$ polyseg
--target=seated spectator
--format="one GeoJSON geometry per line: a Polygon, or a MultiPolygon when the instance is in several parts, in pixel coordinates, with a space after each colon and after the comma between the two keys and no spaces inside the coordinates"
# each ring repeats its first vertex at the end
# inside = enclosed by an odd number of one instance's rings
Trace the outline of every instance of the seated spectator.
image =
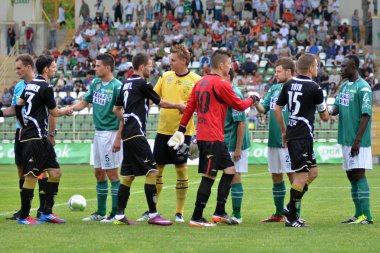
{"type": "Polygon", "coordinates": [[[298,31],[296,35],[296,39],[298,44],[303,45],[305,45],[306,41],[307,34],[305,30],[304,26],[300,26],[298,31]]]}
{"type": "Polygon", "coordinates": [[[61,55],[60,51],[56,48],[54,48],[51,53],[51,55],[54,57],[55,61],[58,57],[59,56],[61,55]]]}
{"type": "Polygon", "coordinates": [[[57,91],[56,90],[54,98],[58,108],[60,108],[64,106],[64,102],[63,98],[60,97],[60,93],[61,92],[57,91]]]}
{"type": "Polygon", "coordinates": [[[63,100],[64,105],[67,106],[68,106],[72,105],[75,100],[71,95],[69,90],[68,92],[67,90],[66,95],[63,100]]]}
{"type": "Polygon", "coordinates": [[[62,70],[65,72],[67,71],[68,61],[67,57],[63,55],[60,55],[56,61],[57,69],[62,70]]]}
{"type": "Polygon", "coordinates": [[[338,51],[338,53],[335,58],[335,63],[336,65],[340,65],[343,61],[345,56],[344,56],[342,51],[338,51]]]}
{"type": "Polygon", "coordinates": [[[254,74],[257,70],[257,65],[254,63],[253,63],[251,58],[249,58],[248,57],[247,62],[245,62],[242,66],[243,73],[252,74],[254,74]]]}
{"type": "Polygon", "coordinates": [[[69,75],[66,81],[65,90],[66,91],[73,91],[74,83],[75,82],[72,75],[69,75]]]}
{"type": "Polygon", "coordinates": [[[64,76],[64,74],[61,74],[59,78],[56,83],[55,87],[55,91],[63,91],[65,90],[65,86],[66,82],[64,76]]]}
{"type": "Polygon", "coordinates": [[[274,48],[272,48],[266,58],[267,58],[268,62],[267,63],[266,68],[271,67],[269,68],[274,68],[275,66],[276,61],[278,60],[278,56],[275,53],[275,52],[274,48]]]}
{"type": "Polygon", "coordinates": [[[12,100],[12,96],[8,89],[9,88],[4,87],[1,100],[2,106],[9,107],[11,106],[12,100]]]}
{"type": "Polygon", "coordinates": [[[310,45],[307,52],[311,54],[317,55],[319,53],[319,49],[317,45],[314,45],[316,44],[312,41],[310,44],[310,45]]]}
{"type": "Polygon", "coordinates": [[[63,50],[61,54],[67,57],[71,54],[72,51],[69,47],[69,45],[66,45],[64,50],[63,50]]]}
{"type": "Polygon", "coordinates": [[[326,59],[335,59],[336,54],[337,54],[336,50],[334,46],[334,44],[331,40],[328,45],[325,49],[326,57],[326,59]]]}

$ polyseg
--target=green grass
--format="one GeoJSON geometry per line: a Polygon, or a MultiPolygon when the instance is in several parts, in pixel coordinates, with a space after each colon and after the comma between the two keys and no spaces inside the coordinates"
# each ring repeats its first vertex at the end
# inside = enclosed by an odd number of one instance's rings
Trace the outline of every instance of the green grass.
{"type": "MultiPolygon", "coordinates": [[[[353,205],[351,199],[349,183],[339,165],[321,165],[319,177],[310,188],[303,201],[302,215],[311,227],[303,229],[284,228],[284,224],[266,224],[259,222],[274,211],[271,189],[272,183],[265,166],[251,167],[249,173],[244,175],[243,181],[244,187],[243,213],[244,223],[238,226],[219,225],[214,228],[191,228],[186,224],[175,224],[170,227],[158,227],[144,223],[133,226],[116,226],[111,224],[85,223],[80,220],[96,209],[95,181],[92,168],[88,165],[62,166],[63,174],[59,194],[56,200],[55,212],[67,220],[67,224],[62,225],[50,224],[43,224],[39,226],[21,226],[12,221],[5,221],[6,217],[19,207],[19,197],[17,187],[17,175],[15,166],[0,166],[0,252],[150,252],[294,252],[380,252],[379,198],[380,168],[379,164],[368,175],[371,191],[371,203],[375,224],[369,226],[342,224],[338,223],[353,214],[353,205]],[[86,197],[88,206],[84,212],[71,212],[67,205],[68,198],[75,194],[80,194],[86,197]]],[[[173,218],[175,203],[175,176],[173,167],[167,167],[164,176],[165,188],[160,198],[159,211],[164,217],[173,218]]],[[[147,209],[143,187],[143,179],[139,178],[132,184],[132,194],[126,211],[129,218],[135,220],[147,209]]],[[[185,210],[185,218],[189,219],[194,206],[196,192],[200,178],[195,167],[190,167],[190,188],[185,210]]],[[[214,211],[215,205],[217,182],[213,188],[213,193],[205,210],[205,217],[210,217],[214,211]]],[[[35,214],[38,197],[36,192],[32,213],[35,214]]],[[[231,201],[228,200],[227,210],[231,212],[231,201]]]]}

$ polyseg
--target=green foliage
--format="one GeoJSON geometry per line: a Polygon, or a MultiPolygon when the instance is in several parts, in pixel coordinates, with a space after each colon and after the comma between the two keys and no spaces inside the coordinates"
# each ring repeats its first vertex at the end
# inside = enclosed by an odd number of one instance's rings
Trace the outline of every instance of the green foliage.
{"type": "MultiPolygon", "coordinates": [[[[96,207],[95,180],[92,167],[85,165],[70,166],[62,165],[63,176],[56,202],[55,212],[67,220],[67,224],[60,225],[52,224],[44,224],[32,227],[19,225],[12,221],[6,221],[5,217],[9,216],[11,212],[19,207],[19,194],[17,186],[17,174],[15,166],[0,166],[0,204],[0,231],[3,231],[0,240],[0,252],[111,252],[286,252],[380,252],[379,198],[380,168],[379,164],[368,175],[371,191],[371,203],[375,224],[367,226],[359,225],[341,224],[340,221],[351,216],[354,210],[351,198],[349,183],[340,165],[321,165],[319,177],[311,186],[302,203],[302,216],[311,227],[303,229],[285,228],[283,223],[264,224],[259,221],[274,213],[271,178],[265,166],[251,166],[249,174],[243,174],[244,197],[243,202],[243,224],[237,226],[219,225],[214,228],[190,228],[187,223],[164,227],[153,226],[144,223],[133,226],[119,226],[94,222],[85,223],[80,220],[92,213],[96,207]],[[87,209],[83,212],[74,212],[69,210],[67,202],[73,194],[82,194],[87,200],[87,209]]],[[[173,219],[175,207],[175,169],[171,166],[166,166],[164,177],[164,188],[160,200],[158,210],[165,217],[173,219]]],[[[132,185],[131,196],[127,209],[127,216],[134,221],[147,209],[143,187],[144,178],[139,177],[132,185]]],[[[200,179],[195,166],[189,166],[189,193],[184,215],[187,221],[191,216],[200,179]]],[[[213,187],[213,192],[204,213],[209,220],[215,208],[217,181],[213,187]]],[[[36,190],[31,214],[35,216],[38,200],[38,195],[36,190]]],[[[227,205],[227,211],[231,213],[231,199],[227,205]]],[[[287,181],[287,201],[289,186],[287,181]]]]}

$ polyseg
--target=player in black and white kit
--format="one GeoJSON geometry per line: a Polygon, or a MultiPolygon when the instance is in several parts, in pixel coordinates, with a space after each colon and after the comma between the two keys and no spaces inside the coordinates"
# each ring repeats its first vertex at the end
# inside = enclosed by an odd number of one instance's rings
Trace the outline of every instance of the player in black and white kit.
{"type": "Polygon", "coordinates": [[[36,68],[39,75],[27,84],[15,108],[16,112],[16,116],[20,124],[20,140],[23,144],[23,165],[25,177],[25,181],[21,193],[22,204],[20,217],[18,219],[18,223],[28,225],[41,224],[29,216],[34,189],[39,175],[47,171],[49,176],[46,188],[46,196],[44,210],[39,220],[52,223],[64,223],[65,221],[54,214],[52,210],[54,203],[54,197],[58,191],[58,187],[61,175],[61,172],[54,149],[51,143],[47,140],[48,134],[47,130],[49,113],[55,117],[72,114],[71,108],[59,109],[57,107],[54,98],[53,90],[46,81],[55,76],[56,70],[56,65],[52,57],[41,55],[36,62],[36,68]],[[22,113],[22,106],[25,106],[25,112],[22,113]]]}
{"type": "Polygon", "coordinates": [[[316,77],[318,72],[318,65],[317,58],[311,54],[305,54],[298,59],[297,64],[298,76],[285,83],[283,87],[274,110],[276,119],[281,128],[283,145],[288,147],[291,163],[291,169],[296,172],[294,178],[290,192],[290,200],[284,212],[286,219],[285,225],[291,227],[302,227],[306,226],[303,220],[299,219],[297,212],[298,206],[311,181],[317,177],[317,166],[313,150],[313,135],[315,115],[315,111],[317,110],[321,119],[327,121],[329,117],[321,88],[311,78],[316,77]],[[289,120],[286,127],[283,117],[282,110],[283,106],[288,106],[289,114],[289,120]]]}
{"type": "Polygon", "coordinates": [[[136,176],[145,176],[145,183],[144,188],[149,209],[149,224],[160,225],[172,225],[171,221],[165,219],[158,214],[156,207],[156,181],[158,173],[157,166],[148,142],[146,138],[146,123],[149,110],[149,99],[159,107],[168,108],[174,108],[183,112],[185,106],[182,104],[175,104],[161,99],[147,80],[152,70],[152,62],[147,54],[139,53],[133,57],[132,62],[134,70],[134,74],[123,84],[113,110],[116,115],[124,125],[122,130],[123,150],[123,160],[121,168],[121,174],[122,178],[118,193],[118,209],[114,220],[114,224],[121,224],[131,225],[135,223],[128,220],[124,214],[130,194],[131,184],[136,176]]]}

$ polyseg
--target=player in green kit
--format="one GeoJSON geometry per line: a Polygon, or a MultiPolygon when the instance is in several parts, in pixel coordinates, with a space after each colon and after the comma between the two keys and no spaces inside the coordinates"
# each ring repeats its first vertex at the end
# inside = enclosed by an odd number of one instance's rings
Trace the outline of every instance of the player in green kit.
{"type": "MultiPolygon", "coordinates": [[[[228,105],[224,128],[225,134],[225,142],[234,164],[236,171],[231,183],[231,195],[233,211],[233,216],[240,225],[242,223],[241,208],[243,196],[243,187],[241,181],[241,173],[248,173],[248,150],[251,145],[250,142],[250,136],[248,131],[248,127],[246,123],[246,118],[245,111],[238,111],[229,106],[228,105]]],[[[240,99],[244,99],[244,97],[240,91],[239,88],[233,85],[233,90],[240,99]]],[[[229,77],[225,77],[226,80],[232,83],[234,74],[232,68],[229,73],[229,77]]]]}
{"type": "MultiPolygon", "coordinates": [[[[275,76],[278,84],[273,84],[261,103],[255,105],[256,109],[261,113],[267,113],[269,110],[269,125],[268,148],[267,154],[268,160],[268,169],[272,176],[273,186],[272,190],[273,194],[274,202],[276,209],[275,213],[271,216],[261,221],[264,222],[284,222],[284,218],[282,214],[282,211],[284,207],[284,201],[286,193],[286,189],[283,174],[286,173],[291,183],[293,180],[294,173],[291,169],[290,157],[287,148],[283,147],[280,127],[276,121],[273,111],[279,95],[280,95],[283,85],[293,77],[295,70],[295,65],[292,59],[288,58],[281,58],[276,62],[275,67],[276,67],[275,76]]],[[[283,114],[285,122],[287,122],[289,113],[286,105],[283,109],[283,114]]]]}
{"type": "Polygon", "coordinates": [[[356,55],[347,55],[341,65],[341,75],[343,79],[347,79],[340,88],[333,107],[330,111],[330,115],[335,115],[339,114],[338,139],[338,143],[342,145],[343,161],[343,167],[351,184],[351,193],[355,208],[355,212],[354,216],[343,221],[341,223],[362,224],[373,224],[373,220],[370,209],[370,189],[365,174],[366,170],[372,169],[371,134],[372,98],[372,93],[370,85],[358,75],[359,59],[356,55]]]}
{"type": "Polygon", "coordinates": [[[95,69],[97,78],[93,80],[88,92],[84,95],[83,100],[71,107],[75,111],[79,111],[87,107],[90,102],[93,108],[93,118],[95,126],[95,132],[93,148],[95,175],[97,182],[96,190],[97,194],[97,211],[90,216],[83,219],[83,221],[90,221],[113,222],[117,207],[117,196],[120,183],[118,175],[118,169],[122,160],[122,152],[120,152],[121,138],[121,132],[119,131],[120,121],[114,114],[112,110],[121,87],[122,83],[113,76],[113,71],[115,67],[114,59],[112,55],[105,53],[97,56],[95,69]],[[107,177],[111,183],[112,209],[110,215],[106,218],[106,207],[108,192],[108,182],[107,177]]]}

